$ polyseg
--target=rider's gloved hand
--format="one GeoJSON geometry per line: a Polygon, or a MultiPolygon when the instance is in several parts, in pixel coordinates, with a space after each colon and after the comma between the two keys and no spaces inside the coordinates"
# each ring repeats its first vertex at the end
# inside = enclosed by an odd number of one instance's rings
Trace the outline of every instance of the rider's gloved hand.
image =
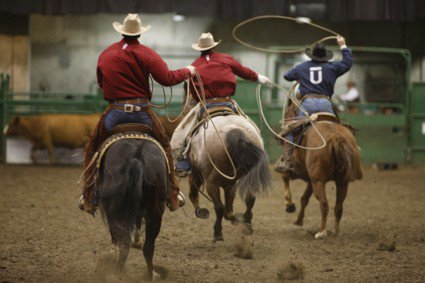
{"type": "Polygon", "coordinates": [[[258,74],[258,77],[257,82],[262,84],[266,84],[267,86],[271,86],[272,84],[270,80],[270,79],[265,76],[258,74]]]}
{"type": "Polygon", "coordinates": [[[339,45],[341,49],[346,48],[347,48],[346,41],[345,43],[345,38],[339,35],[338,35],[336,39],[338,44],[339,45]]]}
{"type": "Polygon", "coordinates": [[[193,76],[195,75],[195,70],[197,69],[193,66],[189,65],[190,66],[184,67],[186,68],[190,71],[190,75],[193,76]]]}

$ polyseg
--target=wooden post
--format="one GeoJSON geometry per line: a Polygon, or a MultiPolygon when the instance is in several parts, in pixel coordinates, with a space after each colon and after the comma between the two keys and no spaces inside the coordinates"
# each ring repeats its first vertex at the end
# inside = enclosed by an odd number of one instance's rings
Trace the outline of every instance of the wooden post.
{"type": "Polygon", "coordinates": [[[6,112],[7,96],[9,88],[9,75],[3,73],[0,77],[0,84],[1,82],[0,89],[0,124],[1,128],[0,137],[0,161],[2,162],[6,162],[6,138],[4,133],[4,129],[6,125],[6,112]]]}

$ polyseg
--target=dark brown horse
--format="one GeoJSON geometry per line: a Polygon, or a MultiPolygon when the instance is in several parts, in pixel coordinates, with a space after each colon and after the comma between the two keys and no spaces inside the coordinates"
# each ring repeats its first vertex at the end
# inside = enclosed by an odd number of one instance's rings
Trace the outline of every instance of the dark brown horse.
{"type": "Polygon", "coordinates": [[[134,246],[140,246],[140,232],[142,217],[145,221],[145,242],[143,246],[143,252],[147,265],[148,279],[152,280],[154,273],[153,260],[155,241],[160,231],[167,193],[169,187],[166,157],[158,145],[150,141],[142,139],[124,139],[116,142],[110,147],[103,158],[102,165],[96,184],[96,189],[99,194],[101,211],[107,222],[111,236],[112,243],[118,247],[119,253],[117,264],[118,269],[122,270],[129,254],[132,234],[134,234],[134,246]]]}
{"type": "MultiPolygon", "coordinates": [[[[292,160],[295,173],[286,173],[282,174],[285,187],[284,194],[285,198],[286,212],[295,212],[295,205],[293,204],[289,184],[289,179],[303,179],[307,184],[306,189],[301,199],[301,207],[297,219],[293,224],[303,226],[304,212],[312,193],[319,202],[322,218],[319,232],[315,236],[316,239],[322,238],[327,235],[326,228],[327,217],[329,208],[325,190],[326,183],[330,181],[334,181],[336,185],[336,201],[334,212],[336,220],[335,225],[335,233],[339,232],[339,225],[343,211],[343,203],[346,197],[349,183],[362,178],[362,174],[359,149],[352,129],[337,122],[329,121],[318,121],[314,123],[317,129],[321,134],[326,142],[326,146],[322,149],[310,150],[295,148],[292,160]]],[[[305,132],[300,145],[309,148],[316,148],[323,145],[323,141],[314,129],[311,127],[305,132]]],[[[288,110],[288,116],[293,115],[295,106],[291,105],[288,110]]]]}

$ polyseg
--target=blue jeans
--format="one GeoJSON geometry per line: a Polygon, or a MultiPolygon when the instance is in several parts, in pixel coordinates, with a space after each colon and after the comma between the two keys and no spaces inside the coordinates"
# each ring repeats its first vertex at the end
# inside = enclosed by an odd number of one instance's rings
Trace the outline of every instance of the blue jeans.
{"type": "MultiPolygon", "coordinates": [[[[122,110],[112,108],[106,115],[104,122],[104,124],[108,132],[112,132],[112,130],[115,126],[126,123],[133,123],[144,124],[152,128],[152,122],[150,117],[147,113],[142,111],[136,112],[127,113],[122,110]]],[[[146,107],[146,104],[133,104],[142,107],[146,107]]],[[[124,106],[120,104],[116,105],[124,106]]]]}
{"type": "MultiPolygon", "coordinates": [[[[304,110],[310,115],[314,113],[321,112],[326,112],[330,113],[335,114],[335,113],[332,108],[332,104],[330,100],[325,98],[316,98],[314,97],[310,98],[305,98],[301,105],[304,110]]],[[[292,132],[287,135],[287,139],[292,142],[294,142],[294,135],[292,132]]],[[[300,110],[296,113],[296,118],[304,117],[306,115],[300,110]]],[[[297,129],[294,130],[297,131],[297,129]]]]}
{"type": "MultiPolygon", "coordinates": [[[[225,106],[230,108],[234,111],[236,111],[235,107],[234,107],[233,103],[229,102],[208,102],[207,101],[206,106],[207,109],[215,107],[225,106]]],[[[202,117],[204,113],[204,109],[205,108],[201,107],[199,116],[200,115],[202,117]]]]}
{"type": "MultiPolygon", "coordinates": [[[[301,105],[304,110],[310,115],[314,113],[321,112],[326,112],[330,113],[335,114],[332,108],[332,104],[329,99],[323,98],[305,98],[301,105]]],[[[303,111],[298,111],[296,117],[303,117],[304,115],[303,111]]]]}

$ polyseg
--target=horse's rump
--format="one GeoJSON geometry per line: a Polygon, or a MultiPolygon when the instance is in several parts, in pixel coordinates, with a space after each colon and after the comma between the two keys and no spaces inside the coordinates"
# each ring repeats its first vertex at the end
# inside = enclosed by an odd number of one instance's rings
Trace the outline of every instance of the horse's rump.
{"type": "Polygon", "coordinates": [[[191,140],[191,155],[192,165],[205,175],[206,179],[208,174],[218,174],[210,163],[205,147],[206,146],[209,154],[214,162],[220,170],[231,176],[233,174],[230,160],[226,154],[224,147],[228,150],[231,157],[236,166],[240,197],[242,197],[251,192],[253,195],[265,193],[271,186],[271,179],[268,164],[268,156],[264,149],[262,138],[254,126],[244,117],[237,115],[231,115],[227,116],[219,116],[212,119],[224,143],[223,145],[221,140],[210,121],[207,129],[201,127],[191,140]]]}
{"type": "Polygon", "coordinates": [[[354,136],[350,139],[340,133],[339,133],[332,136],[329,142],[333,149],[337,165],[336,169],[340,177],[342,173],[343,178],[349,182],[362,179],[362,173],[359,149],[355,141],[354,136]]]}
{"type": "MultiPolygon", "coordinates": [[[[326,142],[326,147],[322,149],[311,149],[305,154],[297,155],[301,158],[306,158],[304,161],[300,160],[297,161],[303,164],[309,172],[309,164],[307,156],[315,156],[314,158],[318,161],[321,167],[321,171],[333,179],[344,180],[348,182],[361,179],[362,177],[360,152],[353,134],[350,129],[345,126],[338,123],[326,122],[319,122],[315,124],[318,130],[326,142]]],[[[320,147],[323,143],[323,141],[315,130],[310,127],[304,135],[302,145],[310,148],[320,147]]]]}
{"type": "Polygon", "coordinates": [[[105,154],[101,165],[100,172],[96,186],[102,203],[102,211],[106,211],[106,213],[113,213],[114,217],[108,217],[108,222],[116,222],[108,224],[123,226],[127,228],[127,232],[131,233],[138,213],[142,208],[151,207],[160,202],[165,202],[168,186],[167,167],[166,158],[158,145],[148,140],[140,139],[122,139],[117,141],[110,146],[105,154]]]}
{"type": "Polygon", "coordinates": [[[259,147],[247,138],[247,136],[239,129],[233,129],[228,132],[225,138],[225,143],[232,159],[237,169],[237,173],[241,175],[240,179],[238,181],[239,193],[241,198],[245,198],[248,193],[263,195],[266,194],[271,186],[271,178],[268,165],[269,163],[269,158],[264,149],[259,147]]]}

